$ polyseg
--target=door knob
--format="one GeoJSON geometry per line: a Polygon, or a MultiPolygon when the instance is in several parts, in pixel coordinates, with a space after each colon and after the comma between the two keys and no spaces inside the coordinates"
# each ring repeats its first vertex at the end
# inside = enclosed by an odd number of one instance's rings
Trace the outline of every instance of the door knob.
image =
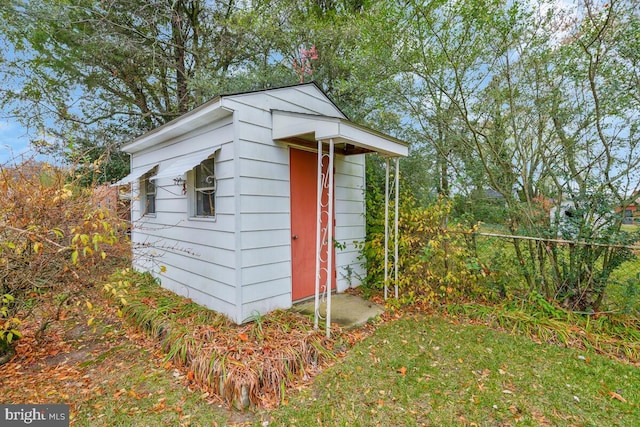
{"type": "Polygon", "coordinates": [[[297,235],[293,235],[292,238],[294,240],[296,240],[300,237],[297,235]]]}

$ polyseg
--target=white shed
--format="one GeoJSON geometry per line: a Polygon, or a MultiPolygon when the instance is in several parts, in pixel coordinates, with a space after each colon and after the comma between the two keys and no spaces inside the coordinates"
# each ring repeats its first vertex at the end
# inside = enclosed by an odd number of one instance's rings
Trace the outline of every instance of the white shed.
{"type": "Polygon", "coordinates": [[[355,243],[365,239],[365,153],[376,152],[389,157],[406,156],[409,149],[406,143],[350,122],[315,83],[220,96],[125,145],[122,149],[131,155],[131,173],[116,184],[132,184],[131,219],[135,269],[150,272],[161,281],[162,286],[226,315],[238,324],[277,308],[289,308],[293,303],[327,291],[330,276],[333,289],[340,292],[357,285],[365,273],[355,243]],[[334,227],[328,227],[327,218],[333,218],[334,227]]]}

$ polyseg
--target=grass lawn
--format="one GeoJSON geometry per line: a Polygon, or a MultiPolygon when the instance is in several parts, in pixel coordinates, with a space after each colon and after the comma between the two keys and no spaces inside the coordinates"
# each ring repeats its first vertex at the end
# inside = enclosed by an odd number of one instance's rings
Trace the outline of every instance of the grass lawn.
{"type": "Polygon", "coordinates": [[[435,426],[458,425],[499,426],[515,425],[640,426],[640,369],[596,355],[546,344],[538,344],[524,337],[513,336],[481,325],[458,323],[438,316],[433,317],[409,317],[381,326],[374,335],[355,346],[344,359],[317,377],[312,386],[304,389],[289,399],[287,405],[270,413],[272,425],[311,425],[360,426],[425,425],[435,426]]]}
{"type": "Polygon", "coordinates": [[[157,342],[128,326],[112,313],[113,308],[104,307],[92,326],[87,326],[87,314],[76,308],[67,312],[68,318],[51,326],[43,340],[36,342],[30,330],[19,343],[16,357],[0,369],[0,403],[68,403],[71,407],[72,425],[79,426],[213,426],[233,425],[262,426],[390,426],[453,425],[506,426],[515,425],[640,426],[640,371],[637,367],[588,352],[537,343],[527,338],[511,335],[468,320],[462,321],[440,315],[406,315],[397,320],[380,322],[372,334],[356,344],[330,367],[311,380],[299,381],[296,389],[286,391],[284,405],[274,409],[230,410],[226,404],[197,385],[192,372],[169,361],[157,342]]]}

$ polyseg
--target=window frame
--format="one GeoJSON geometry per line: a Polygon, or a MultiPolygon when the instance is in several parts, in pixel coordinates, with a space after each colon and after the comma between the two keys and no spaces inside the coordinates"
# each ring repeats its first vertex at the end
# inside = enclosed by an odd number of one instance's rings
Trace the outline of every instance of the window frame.
{"type": "Polygon", "coordinates": [[[215,156],[209,156],[189,171],[189,175],[191,183],[191,189],[190,193],[191,203],[191,217],[195,219],[214,220],[217,214],[216,205],[217,188],[216,167],[215,156]],[[212,185],[200,187],[198,185],[199,172],[201,173],[200,169],[206,162],[211,162],[212,174],[212,185]],[[200,209],[202,206],[198,199],[200,193],[204,196],[205,192],[212,192],[211,195],[213,205],[211,207],[213,212],[209,214],[200,209]]]}
{"type": "Polygon", "coordinates": [[[141,176],[139,184],[140,186],[140,199],[142,216],[155,216],[157,211],[156,197],[157,193],[157,186],[150,178],[154,176],[158,172],[155,168],[141,176]],[[153,187],[153,192],[149,191],[149,186],[153,187]],[[150,205],[152,205],[153,210],[149,210],[150,205]],[[152,204],[148,203],[151,199],[152,204]]]}

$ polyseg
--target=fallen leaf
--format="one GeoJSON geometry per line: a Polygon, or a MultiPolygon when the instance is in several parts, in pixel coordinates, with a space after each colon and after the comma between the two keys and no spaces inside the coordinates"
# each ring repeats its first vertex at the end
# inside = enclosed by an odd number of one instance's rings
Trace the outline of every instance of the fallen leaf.
{"type": "Polygon", "coordinates": [[[615,392],[611,391],[607,394],[609,394],[609,396],[620,401],[624,403],[627,403],[627,400],[619,394],[615,392]]]}
{"type": "Polygon", "coordinates": [[[238,333],[238,338],[242,341],[246,342],[249,341],[248,335],[245,333],[240,333],[239,335],[238,333]]]}
{"type": "Polygon", "coordinates": [[[405,375],[406,375],[407,368],[403,366],[397,370],[397,372],[404,376],[405,375]]]}

